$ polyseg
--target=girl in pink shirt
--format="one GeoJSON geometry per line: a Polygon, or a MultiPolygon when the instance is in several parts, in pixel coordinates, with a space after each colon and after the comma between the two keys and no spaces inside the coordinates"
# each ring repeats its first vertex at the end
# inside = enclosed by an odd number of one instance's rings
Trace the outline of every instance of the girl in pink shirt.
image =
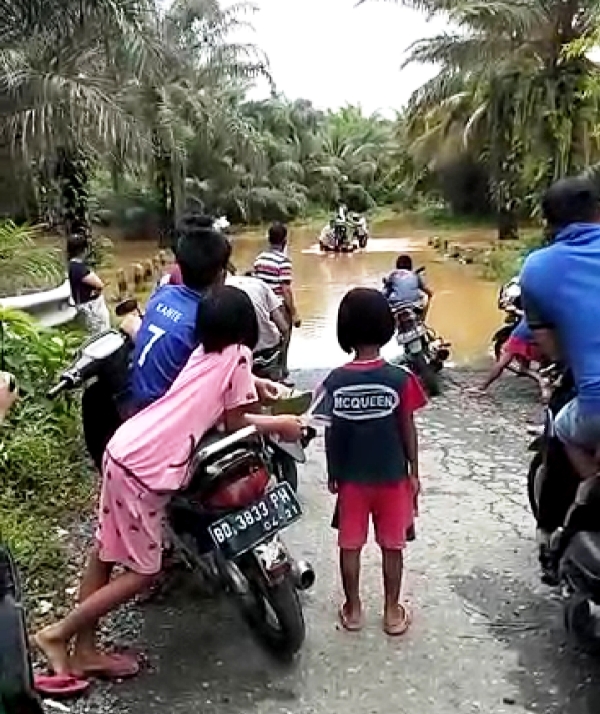
{"type": "Polygon", "coordinates": [[[198,324],[204,344],[195,351],[169,391],[160,399],[124,423],[113,436],[105,452],[97,539],[81,582],[78,606],[61,621],[40,631],[34,638],[56,675],[90,676],[96,674],[122,677],[137,672],[137,664],[123,657],[98,652],[95,635],[99,619],[149,587],[161,569],[161,535],[166,506],[173,493],[185,487],[190,459],[198,443],[209,430],[222,423],[229,431],[253,424],[262,432],[275,433],[292,442],[300,437],[301,422],[297,417],[285,416],[273,417],[246,413],[258,401],[252,374],[252,354],[258,335],[255,309],[246,294],[234,287],[221,287],[203,305],[198,324]],[[110,580],[115,564],[123,565],[126,571],[110,580]],[[73,655],[69,655],[69,644],[74,639],[73,655]]]}

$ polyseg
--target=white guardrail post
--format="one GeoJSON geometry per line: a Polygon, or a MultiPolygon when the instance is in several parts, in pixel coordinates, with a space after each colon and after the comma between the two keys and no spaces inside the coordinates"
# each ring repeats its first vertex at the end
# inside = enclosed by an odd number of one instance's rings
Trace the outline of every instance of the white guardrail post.
{"type": "Polygon", "coordinates": [[[72,302],[69,280],[65,280],[63,284],[56,288],[24,295],[4,298],[0,298],[0,306],[23,311],[27,313],[45,327],[55,327],[72,321],[78,313],[72,302]]]}

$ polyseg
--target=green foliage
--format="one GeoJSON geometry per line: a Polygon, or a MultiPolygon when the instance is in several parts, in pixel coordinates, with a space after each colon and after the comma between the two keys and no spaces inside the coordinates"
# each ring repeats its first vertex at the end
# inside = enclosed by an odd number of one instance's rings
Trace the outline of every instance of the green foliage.
{"type": "Polygon", "coordinates": [[[57,250],[50,248],[39,247],[35,240],[39,233],[39,229],[26,225],[18,226],[11,221],[0,222],[0,295],[7,296],[18,294],[28,289],[57,285],[64,280],[65,272],[57,250]]]}
{"type": "Polygon", "coordinates": [[[496,2],[476,0],[404,0],[403,4],[448,18],[451,29],[438,36],[415,41],[407,62],[435,64],[440,72],[413,95],[406,118],[411,154],[418,166],[438,167],[449,159],[466,156],[485,165],[488,174],[490,194],[497,212],[505,219],[523,213],[531,215],[538,205],[540,193],[555,179],[583,169],[589,164],[600,159],[600,136],[597,130],[597,118],[600,107],[600,68],[588,55],[598,38],[599,4],[594,0],[503,0],[496,2]]]}
{"type": "Polygon", "coordinates": [[[16,374],[20,390],[20,399],[0,433],[0,537],[11,545],[26,579],[28,593],[34,598],[42,593],[50,600],[57,584],[64,586],[66,554],[59,530],[71,519],[89,509],[92,487],[85,461],[81,435],[78,402],[62,400],[51,402],[44,397],[47,390],[73,355],[82,338],[79,333],[41,330],[23,313],[0,308],[6,368],[16,374]]]}

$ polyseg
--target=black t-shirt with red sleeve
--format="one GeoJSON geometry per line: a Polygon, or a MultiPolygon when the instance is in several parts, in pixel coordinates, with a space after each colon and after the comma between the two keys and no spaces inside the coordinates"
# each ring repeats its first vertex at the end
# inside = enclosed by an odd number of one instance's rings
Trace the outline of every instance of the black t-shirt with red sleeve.
{"type": "Polygon", "coordinates": [[[411,413],[425,405],[426,399],[418,380],[408,369],[392,365],[381,359],[368,362],[352,362],[331,372],[323,383],[313,413],[317,419],[324,422],[328,428],[326,447],[329,478],[334,481],[372,484],[396,482],[408,477],[408,465],[401,430],[402,414],[411,413]]]}

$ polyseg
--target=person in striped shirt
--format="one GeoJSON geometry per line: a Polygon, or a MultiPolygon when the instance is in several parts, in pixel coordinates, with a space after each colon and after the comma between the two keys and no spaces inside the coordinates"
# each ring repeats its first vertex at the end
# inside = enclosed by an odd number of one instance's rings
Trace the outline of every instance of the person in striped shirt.
{"type": "Polygon", "coordinates": [[[253,266],[254,276],[265,282],[283,301],[287,321],[290,328],[284,340],[282,351],[282,369],[284,377],[288,377],[287,359],[292,327],[300,328],[301,322],[296,308],[292,286],[292,263],[286,253],[288,231],[286,226],[281,223],[274,223],[270,228],[268,234],[269,248],[258,255],[253,266]]]}

